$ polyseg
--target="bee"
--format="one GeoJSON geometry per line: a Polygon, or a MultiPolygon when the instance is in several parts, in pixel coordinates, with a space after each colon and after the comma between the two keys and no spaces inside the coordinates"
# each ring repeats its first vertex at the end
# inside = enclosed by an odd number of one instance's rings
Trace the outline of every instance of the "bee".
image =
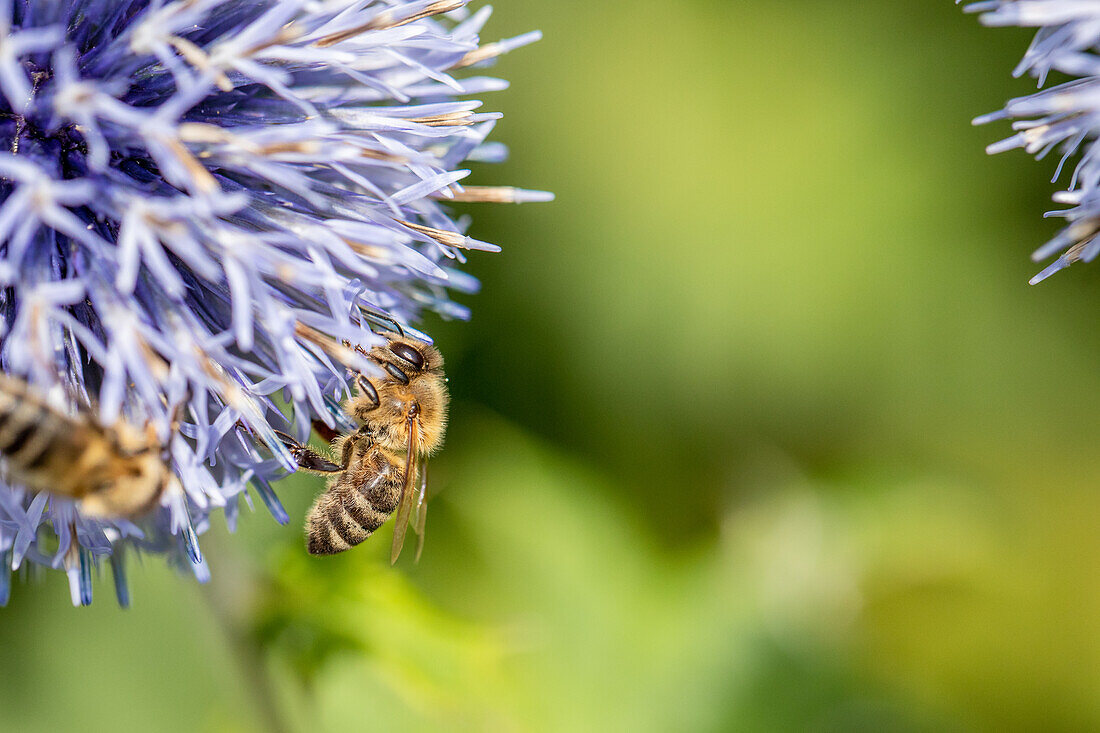
{"type": "MultiPolygon", "coordinates": [[[[342,410],[358,427],[331,440],[334,454],[340,457],[337,464],[284,434],[278,436],[291,451],[300,469],[330,476],[326,491],[320,495],[309,512],[306,527],[308,553],[318,556],[339,553],[365,540],[396,512],[390,563],[398,560],[415,503],[416,507],[417,560],[422,550],[426,512],[426,458],[442,444],[446,425],[448,398],[441,354],[433,346],[399,333],[383,332],[386,343],[361,352],[382,368],[386,377],[373,380],[359,373],[355,376],[356,393],[343,403],[342,410]]],[[[323,436],[323,424],[314,423],[323,436]]]]}
{"type": "Polygon", "coordinates": [[[178,480],[168,465],[166,449],[160,442],[151,423],[143,431],[121,420],[111,427],[103,426],[84,410],[68,415],[50,405],[23,380],[0,373],[0,455],[4,460],[0,470],[7,481],[31,489],[77,499],[84,515],[105,518],[134,518],[153,510],[166,489],[178,480]]]}

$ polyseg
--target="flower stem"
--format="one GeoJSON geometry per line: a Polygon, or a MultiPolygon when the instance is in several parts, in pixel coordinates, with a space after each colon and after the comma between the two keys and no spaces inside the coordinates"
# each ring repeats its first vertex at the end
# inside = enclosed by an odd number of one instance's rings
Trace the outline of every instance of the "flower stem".
{"type": "Polygon", "coordinates": [[[229,645],[231,653],[254,704],[261,729],[275,733],[292,733],[293,729],[285,719],[268,666],[265,661],[262,647],[254,633],[249,630],[247,615],[256,594],[254,575],[245,568],[237,555],[225,543],[215,542],[224,546],[219,549],[219,573],[213,574],[211,581],[202,586],[201,593],[229,645]]]}

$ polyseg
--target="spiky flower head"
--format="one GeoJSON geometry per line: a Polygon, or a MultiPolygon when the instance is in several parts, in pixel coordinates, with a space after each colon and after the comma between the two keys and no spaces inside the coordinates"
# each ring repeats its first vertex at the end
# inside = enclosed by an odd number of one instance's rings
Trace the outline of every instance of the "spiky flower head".
{"type": "Polygon", "coordinates": [[[1100,252],[1100,76],[1100,3],[1080,0],[989,0],[966,5],[966,12],[981,13],[980,21],[987,26],[1015,26],[1037,28],[1036,36],[1013,75],[1031,74],[1042,88],[1052,70],[1077,78],[1028,96],[1010,100],[1001,111],[979,117],[973,122],[981,124],[1004,119],[1013,120],[1014,135],[986,148],[991,154],[1020,147],[1041,159],[1054,151],[1061,155],[1053,180],[1057,181],[1069,159],[1080,154],[1066,189],[1054,195],[1055,202],[1069,208],[1047,214],[1068,221],[1056,236],[1032,254],[1036,262],[1058,257],[1030,280],[1033,285],[1078,261],[1091,262],[1100,252]]]}
{"type": "Polygon", "coordinates": [[[110,563],[121,603],[128,597],[120,554],[126,546],[164,554],[202,579],[209,573],[196,539],[220,508],[232,529],[241,503],[256,494],[280,523],[288,519],[269,483],[295,466],[272,430],[289,430],[304,439],[314,418],[333,424],[332,406],[346,390],[349,371],[372,367],[342,342],[369,346],[377,340],[370,327],[389,318],[407,324],[429,310],[451,319],[468,315],[449,293],[474,291],[478,283],[460,271],[464,250],[498,249],[465,235],[466,222],[452,218],[447,201],[544,201],[549,195],[508,188],[462,188],[465,161],[500,161],[505,151],[486,139],[497,117],[464,97],[502,89],[506,83],[470,70],[538,37],[535,33],[482,46],[478,36],[491,10],[468,13],[463,0],[0,0],[0,370],[23,377],[62,409],[90,406],[103,424],[155,425],[183,489],[167,493],[153,514],[140,522],[92,520],[70,501],[0,484],[0,604],[11,589],[8,569],[34,564],[68,572],[74,603],[90,603],[92,569],[110,563]],[[180,430],[169,429],[177,405],[182,405],[180,430]]]}

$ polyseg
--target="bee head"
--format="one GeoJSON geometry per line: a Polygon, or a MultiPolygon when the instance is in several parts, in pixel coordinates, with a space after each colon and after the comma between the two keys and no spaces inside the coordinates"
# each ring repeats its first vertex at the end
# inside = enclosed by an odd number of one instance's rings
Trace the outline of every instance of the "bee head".
{"type": "Polygon", "coordinates": [[[443,361],[438,351],[430,344],[405,336],[394,333],[384,333],[388,343],[371,349],[370,355],[387,373],[394,380],[402,384],[408,384],[413,377],[425,372],[436,371],[442,367],[443,361]]]}

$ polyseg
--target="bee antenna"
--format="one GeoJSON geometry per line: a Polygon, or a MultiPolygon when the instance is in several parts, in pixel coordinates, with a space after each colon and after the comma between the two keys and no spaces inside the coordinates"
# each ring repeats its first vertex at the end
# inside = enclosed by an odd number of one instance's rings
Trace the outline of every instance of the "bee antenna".
{"type": "MultiPolygon", "coordinates": [[[[400,323],[391,316],[383,311],[364,305],[358,305],[359,309],[362,315],[369,321],[373,321],[376,323],[392,325],[400,336],[405,337],[405,333],[400,323]]],[[[372,328],[372,332],[379,333],[372,328]]]]}

